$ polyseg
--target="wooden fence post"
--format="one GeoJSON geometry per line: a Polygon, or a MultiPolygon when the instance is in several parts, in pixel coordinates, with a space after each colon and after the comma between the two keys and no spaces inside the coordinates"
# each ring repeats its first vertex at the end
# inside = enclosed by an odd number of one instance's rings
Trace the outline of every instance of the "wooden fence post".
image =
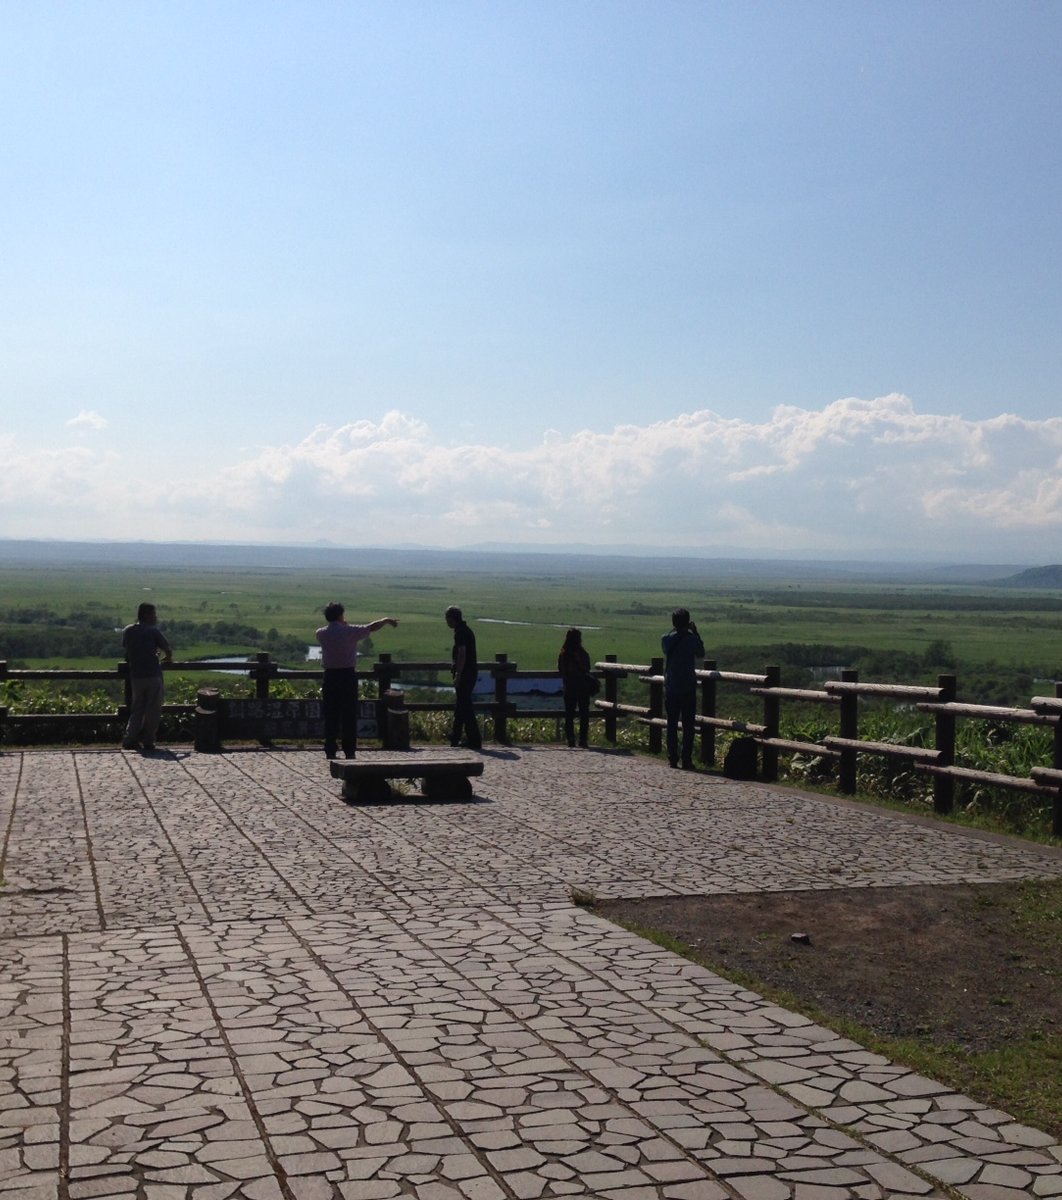
{"type": "MultiPolygon", "coordinates": [[[[764,695],[763,723],[765,727],[764,738],[778,739],[780,731],[780,699],[776,696],[764,695]]],[[[762,749],[762,771],[761,776],[764,782],[776,782],[778,777],[778,748],[765,745],[762,749]]],[[[765,688],[770,689],[779,687],[781,682],[781,666],[767,666],[765,670],[765,688]]]]}
{"type": "MultiPolygon", "coordinates": [[[[617,715],[614,707],[606,709],[604,723],[606,741],[614,745],[617,740],[617,715]]],[[[613,706],[618,702],[618,679],[615,673],[610,672],[605,675],[605,702],[613,706]]],[[[613,663],[617,662],[617,655],[613,653],[605,656],[605,662],[613,663]]]]}
{"type": "Polygon", "coordinates": [[[270,654],[266,652],[256,653],[256,663],[253,673],[255,681],[255,693],[256,699],[267,700],[269,696],[269,684],[271,672],[270,654]]]}
{"type": "MultiPolygon", "coordinates": [[[[657,679],[663,675],[664,663],[663,657],[659,657],[651,659],[650,674],[654,678],[649,687],[649,719],[653,720],[661,718],[664,714],[664,689],[662,680],[657,679]]],[[[661,727],[656,724],[649,724],[649,752],[659,754],[663,743],[661,727]]]]}
{"type": "MultiPolygon", "coordinates": [[[[702,725],[700,731],[700,757],[702,765],[714,768],[716,755],[716,729],[714,725],[702,725]]],[[[701,680],[701,715],[714,718],[717,714],[717,680],[713,677],[701,680]]],[[[705,660],[702,667],[706,671],[714,672],[717,668],[717,660],[705,660]]]]}
{"type": "MultiPolygon", "coordinates": [[[[935,720],[935,747],[938,752],[937,765],[947,767],[954,766],[956,735],[956,718],[953,713],[937,712],[935,720]]],[[[940,815],[952,812],[954,801],[954,778],[943,775],[934,775],[934,811],[940,815]]],[[[938,678],[938,685],[941,691],[940,702],[951,703],[956,700],[957,680],[954,674],[940,674],[938,678]]]]}
{"type": "Polygon", "coordinates": [[[129,672],[129,665],[127,661],[117,663],[117,674],[123,684],[123,701],[116,715],[121,723],[128,721],[131,709],[132,695],[131,680],[129,672]]]}
{"type": "MultiPolygon", "coordinates": [[[[856,690],[841,693],[839,708],[839,734],[841,738],[856,740],[858,736],[859,712],[859,699],[856,690]]],[[[842,793],[852,795],[857,791],[858,769],[858,752],[852,748],[842,748],[840,752],[838,786],[842,793]]],[[[845,682],[858,683],[858,671],[851,669],[842,669],[841,680],[845,682]]]]}
{"type": "Polygon", "coordinates": [[[377,681],[377,693],[380,698],[393,689],[393,684],[397,673],[394,667],[390,653],[381,653],[378,657],[378,661],[374,664],[373,673],[377,681]]]}
{"type": "Polygon", "coordinates": [[[495,692],[494,705],[494,741],[503,744],[508,744],[507,720],[508,697],[507,692],[507,686],[509,670],[507,653],[496,653],[495,658],[496,667],[494,673],[495,692]]]}
{"type": "MultiPolygon", "coordinates": [[[[1052,819],[1052,836],[1062,838],[1062,783],[1056,787],[1053,800],[1052,819]]],[[[1053,769],[1057,771],[1062,771],[1062,717],[1054,725],[1053,769]]],[[[1062,698],[1062,683],[1056,681],[1055,688],[1055,698],[1062,698]]]]}

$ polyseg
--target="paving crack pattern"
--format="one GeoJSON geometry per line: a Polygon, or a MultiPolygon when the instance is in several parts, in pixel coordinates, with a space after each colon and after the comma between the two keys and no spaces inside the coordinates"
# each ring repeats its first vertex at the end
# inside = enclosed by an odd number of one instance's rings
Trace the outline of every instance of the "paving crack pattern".
{"type": "Polygon", "coordinates": [[[377,1200],[496,1200],[574,1196],[653,1200],[819,1200],[956,1197],[985,1200],[1062,1196],[1062,1148],[1051,1139],[573,906],[569,889],[633,896],[1062,878],[1060,854],[794,792],[665,769],[649,758],[537,748],[490,752],[473,803],[344,805],[320,755],[297,751],[141,756],[96,750],[0,754],[0,846],[0,1200],[130,1197],[136,1200],[377,1200]]]}

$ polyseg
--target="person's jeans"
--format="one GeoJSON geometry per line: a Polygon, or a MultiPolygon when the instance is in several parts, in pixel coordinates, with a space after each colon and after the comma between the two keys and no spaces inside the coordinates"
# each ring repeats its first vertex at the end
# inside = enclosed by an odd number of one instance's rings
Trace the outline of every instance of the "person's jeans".
{"type": "Polygon", "coordinates": [[[472,696],[475,681],[474,677],[467,682],[455,681],[455,706],[451,740],[451,744],[456,746],[464,739],[471,748],[479,749],[481,745],[481,736],[475,714],[472,696]]]}
{"type": "Polygon", "coordinates": [[[134,748],[141,740],[147,749],[153,746],[160,721],[164,697],[164,678],[160,675],[140,678],[134,677],[130,679],[130,714],[122,743],[125,748],[134,748]]]}
{"type": "Polygon", "coordinates": [[[679,760],[679,748],[678,729],[681,722],[682,732],[681,761],[685,765],[692,765],[695,731],[695,722],[697,699],[697,692],[695,688],[687,691],[675,693],[665,693],[665,706],[667,722],[666,731],[666,743],[669,762],[675,766],[679,760]]]}
{"type": "Polygon", "coordinates": [[[566,688],[564,692],[565,724],[566,739],[569,746],[575,746],[575,716],[577,709],[579,716],[579,745],[586,747],[588,742],[589,697],[585,695],[579,695],[572,689],[566,688]]]}
{"type": "Polygon", "coordinates": [[[351,668],[325,669],[322,690],[322,701],[324,724],[324,747],[327,757],[335,757],[340,740],[346,758],[353,758],[356,754],[358,702],[358,686],[356,670],[351,668]]]}

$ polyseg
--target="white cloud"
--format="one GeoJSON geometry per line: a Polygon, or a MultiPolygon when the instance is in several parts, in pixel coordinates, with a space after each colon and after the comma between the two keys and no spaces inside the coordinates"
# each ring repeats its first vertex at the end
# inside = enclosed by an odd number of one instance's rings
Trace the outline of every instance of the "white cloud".
{"type": "Polygon", "coordinates": [[[645,425],[563,435],[550,429],[537,445],[507,450],[486,440],[455,442],[408,414],[390,411],[379,420],[315,427],[297,444],[262,447],[226,469],[197,477],[193,463],[152,464],[165,474],[138,482],[115,457],[81,448],[27,453],[0,442],[0,490],[12,536],[65,536],[57,514],[75,507],[88,536],[314,541],[323,538],[346,544],[409,542],[450,545],[487,541],[656,545],[663,549],[835,557],[933,558],[1017,562],[1057,561],[1062,547],[1062,419],[1032,421],[1006,414],[984,421],[917,412],[908,397],[892,395],[872,400],[840,399],[817,410],[780,406],[763,422],[750,422],[704,410],[645,425]]]}
{"type": "Polygon", "coordinates": [[[81,410],[77,416],[66,421],[66,427],[75,429],[82,428],[100,430],[107,428],[109,422],[94,410],[81,410]]]}

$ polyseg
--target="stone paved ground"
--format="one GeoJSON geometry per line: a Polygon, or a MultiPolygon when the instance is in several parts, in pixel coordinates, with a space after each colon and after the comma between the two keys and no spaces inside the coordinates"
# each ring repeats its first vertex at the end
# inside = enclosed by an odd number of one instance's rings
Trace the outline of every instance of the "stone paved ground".
{"type": "Polygon", "coordinates": [[[655,760],[538,748],[489,752],[474,803],[346,806],[316,753],[252,751],[210,757],[181,750],[151,758],[111,750],[0,754],[0,812],[6,885],[0,892],[0,1200],[130,1197],[136,1200],[366,1200],[389,1197],[447,1200],[588,1196],[643,1200],[818,1200],[961,1196],[977,1200],[1062,1196],[1062,1148],[1050,1139],[616,928],[570,903],[571,885],[604,897],[1008,880],[1062,874],[1062,855],[779,789],[668,770],[655,760]]]}

